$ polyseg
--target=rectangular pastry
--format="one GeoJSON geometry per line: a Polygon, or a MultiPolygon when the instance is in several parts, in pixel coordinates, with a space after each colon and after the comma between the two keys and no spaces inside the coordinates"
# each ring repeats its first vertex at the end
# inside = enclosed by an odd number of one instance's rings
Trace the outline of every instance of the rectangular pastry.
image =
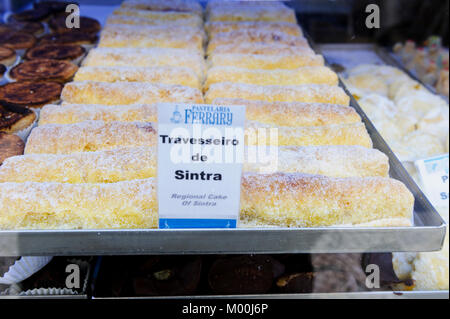
{"type": "Polygon", "coordinates": [[[132,82],[118,82],[110,83],[104,82],[84,81],[82,82],[72,82],[66,84],[61,94],[61,99],[66,102],[81,104],[104,104],[108,105],[125,104],[151,104],[159,102],[177,102],[181,103],[186,102],[203,103],[203,97],[201,91],[197,89],[185,86],[152,83],[132,82]]]}
{"type": "Polygon", "coordinates": [[[301,37],[288,35],[279,31],[251,30],[244,29],[230,32],[217,33],[213,38],[208,41],[207,54],[209,55],[214,52],[217,47],[237,43],[245,43],[249,44],[254,43],[262,43],[269,44],[273,43],[278,44],[282,44],[297,48],[309,48],[308,42],[305,38],[301,37]]]}
{"type": "Polygon", "coordinates": [[[192,50],[168,48],[150,48],[146,49],[134,48],[96,48],[91,50],[83,62],[83,66],[127,66],[142,67],[165,66],[169,66],[188,67],[194,70],[199,78],[203,78],[205,67],[205,63],[203,55],[196,50],[192,50]]]}
{"type": "MultiPolygon", "coordinates": [[[[314,103],[282,102],[274,102],[252,101],[240,99],[231,99],[223,98],[214,100],[212,104],[221,105],[246,105],[246,119],[263,123],[281,126],[320,126],[334,124],[347,124],[360,122],[361,118],[353,108],[339,105],[314,103]]],[[[107,122],[114,121],[122,121],[127,122],[132,121],[157,122],[157,107],[153,104],[144,105],[140,104],[128,105],[94,105],[72,104],[65,103],[62,105],[47,105],[41,110],[39,123],[40,125],[51,124],[70,124],[90,120],[99,120],[107,122]]]]}
{"type": "Polygon", "coordinates": [[[201,5],[198,1],[194,0],[163,0],[165,1],[157,0],[126,0],[122,2],[121,7],[124,8],[143,10],[156,11],[161,11],[190,12],[195,13],[201,17],[203,13],[203,9],[201,5]]]}
{"type": "Polygon", "coordinates": [[[153,104],[140,104],[118,105],[104,105],[82,104],[69,104],[65,103],[62,105],[52,105],[50,104],[43,107],[40,113],[39,125],[54,124],[72,124],[92,120],[96,121],[113,122],[115,121],[120,122],[157,122],[157,107],[153,104]]]}
{"type": "Polygon", "coordinates": [[[147,26],[147,27],[131,25],[122,25],[110,24],[102,30],[98,47],[125,48],[147,48],[156,47],[189,49],[203,51],[204,35],[196,28],[181,26],[170,27],[166,26],[147,26]]]}
{"type": "Polygon", "coordinates": [[[208,20],[213,22],[218,21],[253,21],[282,22],[297,23],[297,22],[294,10],[284,6],[249,4],[247,5],[240,5],[222,6],[210,7],[207,11],[207,16],[208,20]]]}
{"type": "Polygon", "coordinates": [[[318,126],[334,124],[347,124],[361,122],[361,118],[357,113],[354,108],[340,105],[315,103],[287,102],[274,102],[254,101],[241,99],[223,98],[214,99],[212,104],[221,105],[244,105],[246,108],[246,119],[263,123],[281,126],[318,126]]]}
{"type": "Polygon", "coordinates": [[[113,14],[108,17],[106,21],[106,25],[113,24],[124,24],[133,25],[148,26],[146,25],[155,26],[179,26],[198,27],[202,27],[204,21],[200,17],[196,16],[190,16],[182,19],[172,20],[168,21],[163,19],[150,19],[141,17],[122,15],[113,14]]]}
{"type": "Polygon", "coordinates": [[[198,19],[201,21],[203,19],[196,14],[191,12],[164,11],[157,11],[141,10],[125,8],[120,7],[113,11],[113,15],[121,15],[130,17],[143,18],[151,20],[162,20],[168,22],[176,20],[198,19]]]}
{"type": "MultiPolygon", "coordinates": [[[[143,179],[157,176],[157,163],[156,148],[146,147],[137,147],[135,148],[121,148],[113,150],[70,154],[66,155],[48,154],[33,154],[12,157],[6,160],[0,168],[0,183],[7,182],[49,182],[72,183],[112,183],[126,180],[143,179]]],[[[387,156],[378,150],[355,146],[308,146],[304,147],[290,146],[281,146],[258,155],[258,148],[249,146],[245,150],[243,168],[244,172],[264,173],[269,172],[286,172],[290,173],[299,172],[337,177],[345,177],[388,176],[389,165],[387,156]]]]}
{"type": "Polygon", "coordinates": [[[265,124],[254,121],[246,121],[245,135],[246,141],[246,145],[272,145],[287,146],[291,145],[300,146],[342,145],[357,145],[369,148],[373,147],[372,141],[363,123],[338,124],[319,126],[296,127],[278,126],[265,124]],[[276,130],[271,132],[271,128],[276,130]]]}
{"type": "MultiPolygon", "coordinates": [[[[390,226],[396,226],[412,225],[414,198],[410,191],[400,182],[393,179],[381,177],[370,177],[336,178],[314,175],[277,173],[273,174],[267,174],[243,173],[241,188],[241,219],[251,221],[278,226],[299,227],[318,227],[344,225],[350,226],[382,220],[390,226]],[[397,221],[393,223],[389,221],[397,221]]],[[[382,222],[377,226],[383,226],[382,222]]]]}
{"type": "Polygon", "coordinates": [[[339,104],[349,106],[350,99],[343,89],[337,86],[332,86],[321,84],[312,84],[292,86],[264,85],[259,85],[225,82],[212,84],[205,95],[206,103],[210,103],[217,98],[240,98],[250,100],[257,100],[271,102],[295,102],[318,103],[339,104]]]}
{"type": "Polygon", "coordinates": [[[164,66],[144,67],[125,66],[105,67],[100,66],[96,67],[90,67],[86,66],[78,69],[77,73],[75,74],[74,81],[78,82],[83,81],[114,82],[145,82],[167,84],[188,86],[198,89],[202,89],[202,84],[196,73],[191,69],[187,67],[164,66]]]}
{"type": "Polygon", "coordinates": [[[145,179],[106,184],[79,184],[57,183],[0,183],[0,229],[72,229],[137,228],[157,228],[158,216],[158,209],[156,197],[156,179],[145,179]]]}
{"type": "Polygon", "coordinates": [[[226,53],[241,54],[268,55],[315,55],[315,52],[308,46],[292,46],[288,44],[277,43],[273,42],[269,43],[261,42],[233,42],[235,43],[220,44],[215,47],[213,52],[208,52],[209,56],[212,56],[216,54],[224,54],[226,53]]]}
{"type": "Polygon", "coordinates": [[[271,70],[261,70],[241,68],[229,66],[216,66],[208,70],[204,87],[205,92],[212,84],[226,82],[262,85],[292,85],[317,84],[338,85],[339,81],[337,74],[329,68],[324,66],[309,66],[291,70],[283,70],[279,69],[271,70]]]}
{"type": "Polygon", "coordinates": [[[0,182],[49,182],[72,183],[111,183],[128,180],[143,179],[156,176],[157,157],[156,156],[156,148],[142,146],[144,147],[130,147],[104,151],[76,153],[72,154],[32,154],[11,158],[0,167],[0,182]]]}
{"type": "Polygon", "coordinates": [[[69,154],[83,152],[90,152],[104,150],[108,150],[123,147],[155,146],[157,141],[157,133],[154,124],[146,122],[115,122],[88,121],[80,123],[62,125],[56,124],[50,124],[37,127],[31,133],[27,141],[24,154],[69,154]]]}
{"type": "Polygon", "coordinates": [[[298,24],[291,23],[285,22],[272,22],[250,21],[242,21],[238,22],[206,22],[205,27],[210,39],[213,39],[216,34],[226,32],[230,32],[238,30],[252,30],[250,31],[262,30],[268,32],[275,32],[273,31],[281,32],[288,35],[295,36],[303,36],[301,29],[298,24]]]}
{"type": "Polygon", "coordinates": [[[208,57],[207,63],[209,67],[222,66],[232,66],[241,68],[270,70],[277,69],[295,69],[307,66],[324,66],[324,59],[322,55],[308,54],[287,54],[267,55],[257,54],[235,53],[215,53],[208,57]]]}

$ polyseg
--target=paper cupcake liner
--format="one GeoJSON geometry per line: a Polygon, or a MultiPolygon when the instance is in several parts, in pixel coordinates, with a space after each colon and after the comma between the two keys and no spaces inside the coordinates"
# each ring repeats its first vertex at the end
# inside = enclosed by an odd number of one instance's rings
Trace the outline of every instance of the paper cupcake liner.
{"type": "Polygon", "coordinates": [[[28,127],[23,130],[13,133],[18,136],[25,142],[27,141],[27,139],[31,132],[33,128],[34,128],[38,125],[39,115],[39,111],[38,113],[36,109],[31,109],[35,114],[36,116],[35,121],[28,127]]]}
{"type": "MultiPolygon", "coordinates": [[[[65,288],[60,288],[50,287],[46,288],[42,286],[41,288],[37,288],[24,291],[23,290],[15,294],[21,296],[36,296],[57,295],[76,295],[81,294],[77,290],[65,288]]],[[[85,274],[85,278],[82,278],[83,282],[82,281],[81,293],[84,293],[87,291],[88,281],[90,274],[91,267],[89,262],[83,260],[73,259],[68,259],[68,263],[71,263],[79,265],[81,272],[85,274]]]]}
{"type": "Polygon", "coordinates": [[[17,284],[28,278],[40,270],[45,266],[51,261],[53,257],[49,256],[31,256],[29,257],[22,257],[13,264],[9,269],[9,271],[4,274],[3,277],[0,277],[0,283],[8,285],[17,284]]]}

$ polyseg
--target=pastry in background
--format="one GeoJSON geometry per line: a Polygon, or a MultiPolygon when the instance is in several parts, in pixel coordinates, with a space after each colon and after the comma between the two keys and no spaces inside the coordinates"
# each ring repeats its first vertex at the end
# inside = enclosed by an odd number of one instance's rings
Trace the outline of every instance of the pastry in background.
{"type": "MultiPolygon", "coordinates": [[[[138,16],[119,14],[112,14],[107,18],[106,25],[115,24],[122,24],[144,26],[168,26],[166,25],[174,26],[203,27],[203,21],[200,16],[195,16],[190,15],[185,17],[173,20],[165,20],[163,16],[152,18],[147,18],[144,16],[138,16]]],[[[160,14],[163,15],[164,11],[160,14]]]]}
{"type": "Polygon", "coordinates": [[[40,22],[29,22],[14,21],[4,24],[0,24],[0,33],[18,31],[28,33],[33,35],[37,37],[43,34],[45,30],[44,25],[40,22]]]}
{"type": "Polygon", "coordinates": [[[6,84],[0,87],[0,104],[10,107],[32,107],[39,108],[46,104],[53,103],[57,103],[60,99],[61,92],[63,87],[62,83],[54,82],[42,82],[20,81],[6,84]]]}
{"type": "Polygon", "coordinates": [[[50,14],[50,11],[46,8],[44,8],[40,7],[42,8],[37,8],[23,11],[16,13],[11,14],[8,18],[8,22],[18,21],[23,22],[41,22],[45,21],[49,18],[50,14]]]}
{"type": "Polygon", "coordinates": [[[93,45],[98,41],[98,36],[92,33],[85,33],[81,31],[72,30],[74,31],[61,32],[57,33],[53,33],[45,35],[40,38],[38,43],[39,45],[46,44],[62,44],[85,45],[93,45]]]}
{"type": "MultiPolygon", "coordinates": [[[[85,33],[96,34],[100,31],[101,27],[100,23],[95,19],[87,17],[81,16],[79,18],[80,23],[79,28],[76,28],[76,30],[85,33]]],[[[48,24],[51,30],[56,33],[72,32],[74,29],[67,27],[66,20],[66,16],[62,15],[60,16],[55,16],[50,19],[48,24]]]]}
{"type": "Polygon", "coordinates": [[[76,65],[70,62],[62,60],[46,59],[34,59],[29,61],[25,61],[12,68],[9,73],[10,78],[16,81],[53,81],[63,83],[70,81],[78,69],[76,65]]]}
{"type": "Polygon", "coordinates": [[[0,132],[12,133],[16,133],[25,129],[29,127],[35,122],[36,118],[36,114],[31,110],[25,107],[22,112],[18,113],[19,112],[12,112],[5,108],[0,105],[0,132]]]}
{"type": "Polygon", "coordinates": [[[22,155],[24,152],[25,143],[23,141],[19,136],[12,134],[5,133],[0,131],[0,165],[2,164],[4,160],[8,158],[13,156],[22,155]]]}
{"type": "Polygon", "coordinates": [[[25,50],[30,48],[34,46],[36,42],[36,38],[32,35],[28,33],[22,32],[7,32],[5,33],[0,33],[0,43],[5,47],[15,50],[25,50]]]}
{"type": "Polygon", "coordinates": [[[127,0],[122,2],[121,7],[126,9],[127,8],[132,9],[154,11],[158,11],[165,12],[163,11],[186,12],[190,12],[195,13],[202,17],[203,13],[203,9],[199,1],[195,0],[167,0],[163,1],[157,0],[127,0]]]}

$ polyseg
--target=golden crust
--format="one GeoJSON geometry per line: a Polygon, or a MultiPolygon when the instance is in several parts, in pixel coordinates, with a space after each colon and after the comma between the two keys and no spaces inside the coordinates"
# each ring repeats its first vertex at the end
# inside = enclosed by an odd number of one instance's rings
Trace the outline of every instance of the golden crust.
{"type": "Polygon", "coordinates": [[[214,38],[215,35],[219,33],[236,31],[237,30],[262,30],[268,32],[275,32],[273,31],[281,32],[287,35],[296,36],[303,36],[301,29],[298,24],[283,22],[272,22],[250,21],[244,22],[206,22],[205,27],[210,39],[214,38]]]}
{"type": "Polygon", "coordinates": [[[204,87],[205,92],[212,84],[223,82],[229,82],[262,85],[292,85],[317,84],[338,85],[339,80],[337,74],[326,66],[311,66],[303,67],[293,70],[251,70],[243,68],[239,68],[230,66],[216,66],[208,70],[204,87]]]}
{"type": "Polygon", "coordinates": [[[272,145],[287,146],[291,145],[302,146],[341,145],[357,145],[369,148],[373,147],[371,139],[363,123],[340,124],[321,126],[298,127],[276,126],[268,125],[253,121],[246,121],[246,127],[245,131],[246,137],[246,145],[272,145]],[[264,134],[265,140],[259,141],[261,129],[264,134]]]}
{"type": "Polygon", "coordinates": [[[50,104],[43,107],[40,113],[39,125],[52,124],[73,124],[91,120],[109,122],[135,122],[139,121],[144,122],[157,122],[157,110],[156,105],[152,104],[109,105],[77,104],[69,104],[65,103],[62,105],[52,105],[50,104]]]}
{"type": "Polygon", "coordinates": [[[168,66],[188,67],[194,70],[199,78],[202,78],[205,70],[205,62],[202,54],[201,54],[196,50],[191,50],[167,48],[152,48],[148,49],[130,48],[97,48],[91,50],[83,62],[83,66],[118,66],[141,67],[168,66]]]}
{"type": "Polygon", "coordinates": [[[65,102],[84,104],[104,104],[108,105],[125,104],[149,104],[161,102],[188,102],[203,103],[203,97],[201,91],[197,89],[179,85],[172,85],[151,83],[131,82],[118,82],[112,83],[102,82],[85,81],[81,82],[74,82],[66,84],[62,92],[61,97],[65,102]]]}
{"type": "Polygon", "coordinates": [[[188,19],[194,20],[198,19],[203,20],[197,14],[189,12],[164,11],[158,11],[140,10],[124,8],[119,7],[119,8],[113,11],[113,15],[119,15],[132,17],[143,18],[151,20],[162,20],[167,22],[179,20],[190,20],[188,19]]]}
{"type": "Polygon", "coordinates": [[[242,21],[257,21],[280,22],[298,23],[297,22],[294,11],[286,6],[262,5],[248,5],[219,6],[211,7],[207,10],[207,16],[208,20],[213,22],[218,21],[231,21],[235,22],[242,21]]]}
{"type": "Polygon", "coordinates": [[[294,102],[317,103],[325,103],[345,105],[349,106],[350,99],[342,88],[336,86],[332,86],[320,84],[315,84],[292,86],[262,85],[243,84],[239,83],[224,82],[211,85],[205,96],[206,103],[210,103],[217,98],[241,98],[249,100],[257,100],[271,102],[294,102]]]}
{"type": "Polygon", "coordinates": [[[296,172],[334,177],[364,177],[375,176],[388,177],[389,167],[389,159],[385,154],[377,150],[358,146],[281,146],[273,148],[269,148],[263,155],[259,155],[257,147],[250,146],[245,149],[243,168],[243,172],[268,173],[280,172],[289,173],[298,173],[296,172]]]}
{"type": "Polygon", "coordinates": [[[302,37],[288,35],[279,31],[251,30],[245,29],[229,32],[217,33],[211,40],[210,38],[207,49],[207,56],[213,53],[217,47],[239,43],[258,43],[271,44],[273,43],[278,44],[282,44],[297,48],[309,48],[309,45],[306,39],[302,37]]]}
{"type": "Polygon", "coordinates": [[[12,157],[6,160],[0,168],[0,182],[49,182],[72,183],[111,183],[128,180],[143,179],[156,176],[156,168],[157,164],[156,153],[156,149],[149,147],[138,147],[134,148],[121,148],[107,151],[89,152],[61,155],[53,154],[32,154],[12,157]]]}
{"type": "Polygon", "coordinates": [[[151,123],[137,122],[112,122],[90,121],[64,125],[52,124],[36,127],[31,133],[28,139],[25,149],[25,154],[69,154],[83,152],[89,152],[105,150],[109,150],[121,147],[155,146],[157,139],[155,126],[151,123]]]}
{"type": "Polygon", "coordinates": [[[161,11],[190,12],[195,13],[201,17],[203,13],[203,9],[201,5],[198,1],[194,0],[166,0],[162,1],[158,0],[127,0],[121,3],[121,7],[124,8],[143,10],[156,11],[161,11]]]}
{"type": "Polygon", "coordinates": [[[202,27],[203,21],[200,17],[196,16],[191,16],[181,19],[172,20],[156,19],[151,19],[143,17],[122,15],[120,14],[111,14],[107,19],[106,25],[113,24],[125,24],[129,25],[150,26],[183,26],[198,27],[202,27]]]}
{"type": "Polygon", "coordinates": [[[257,42],[232,42],[234,43],[220,44],[215,47],[213,52],[208,51],[208,55],[212,56],[216,54],[242,54],[265,55],[310,55],[308,56],[315,55],[315,52],[308,46],[292,46],[288,44],[279,43],[271,42],[273,43],[257,42]]]}
{"type": "Polygon", "coordinates": [[[155,195],[156,191],[156,181],[152,179],[144,179],[108,184],[77,184],[55,183],[0,183],[0,229],[49,229],[130,228],[156,228],[158,219],[158,208],[155,195]]]}
{"type": "Polygon", "coordinates": [[[203,31],[197,28],[193,28],[184,26],[144,26],[108,24],[102,31],[98,47],[125,48],[147,48],[156,47],[189,49],[203,51],[204,35],[203,31]]]}
{"type": "Polygon", "coordinates": [[[334,124],[347,124],[360,122],[361,118],[353,108],[339,105],[315,103],[283,102],[275,102],[253,101],[241,99],[221,98],[213,100],[213,104],[222,105],[244,105],[246,108],[246,120],[257,121],[262,123],[283,126],[320,126],[334,124]]]}
{"type": "Polygon", "coordinates": [[[81,67],[75,75],[74,82],[85,81],[114,82],[119,82],[123,81],[128,82],[144,82],[177,85],[181,85],[195,88],[200,90],[202,87],[201,81],[192,69],[185,67],[162,66],[148,67],[122,67],[81,67]]]}
{"type": "Polygon", "coordinates": [[[335,178],[313,175],[276,173],[267,175],[250,173],[243,173],[241,188],[241,218],[249,220],[257,220],[264,223],[280,226],[297,227],[320,227],[338,225],[349,225],[366,223],[384,219],[412,220],[413,215],[414,197],[402,183],[393,179],[378,177],[358,178],[335,178]]]}
{"type": "Polygon", "coordinates": [[[281,69],[295,69],[307,66],[324,66],[324,60],[321,55],[307,54],[291,54],[269,55],[251,54],[229,53],[215,53],[208,57],[207,63],[210,68],[217,66],[229,66],[241,68],[266,70],[281,69]]]}
{"type": "MultiPolygon", "coordinates": [[[[0,182],[49,182],[72,183],[112,183],[126,180],[143,179],[157,176],[157,164],[156,149],[149,147],[137,147],[135,148],[120,148],[114,150],[63,155],[49,154],[33,154],[12,157],[6,160],[0,168],[0,182]]],[[[260,173],[275,172],[283,172],[290,173],[299,172],[337,177],[353,177],[382,176],[387,177],[389,168],[388,158],[378,150],[355,146],[336,146],[304,147],[286,146],[284,147],[277,147],[263,157],[258,157],[256,147],[246,147],[244,156],[243,171],[260,173]]]]}

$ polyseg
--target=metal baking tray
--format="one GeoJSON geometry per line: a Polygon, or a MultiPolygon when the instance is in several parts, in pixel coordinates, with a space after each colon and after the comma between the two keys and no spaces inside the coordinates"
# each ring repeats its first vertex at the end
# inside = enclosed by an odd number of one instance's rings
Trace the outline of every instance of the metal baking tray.
{"type": "MultiPolygon", "coordinates": [[[[338,227],[316,228],[249,228],[227,229],[169,229],[103,230],[42,230],[0,231],[0,256],[35,255],[121,255],[144,254],[234,254],[257,253],[340,253],[363,252],[403,252],[436,251],[441,249],[444,240],[446,229],[445,223],[407,172],[354,99],[352,97],[351,104],[360,115],[373,141],[374,147],[385,153],[389,158],[391,177],[400,180],[408,187],[415,197],[414,218],[414,227],[338,227]]],[[[309,38],[311,45],[316,52],[321,51],[309,38]]],[[[342,82],[340,84],[351,97],[342,82]]]]}
{"type": "Polygon", "coordinates": [[[161,300],[173,299],[177,300],[216,299],[449,299],[449,290],[445,291],[400,291],[396,292],[388,291],[364,292],[327,293],[292,294],[271,294],[249,295],[219,295],[197,296],[156,297],[127,297],[119,298],[113,297],[109,298],[105,297],[92,297],[92,299],[115,299],[158,300],[163,299],[161,300]]]}

